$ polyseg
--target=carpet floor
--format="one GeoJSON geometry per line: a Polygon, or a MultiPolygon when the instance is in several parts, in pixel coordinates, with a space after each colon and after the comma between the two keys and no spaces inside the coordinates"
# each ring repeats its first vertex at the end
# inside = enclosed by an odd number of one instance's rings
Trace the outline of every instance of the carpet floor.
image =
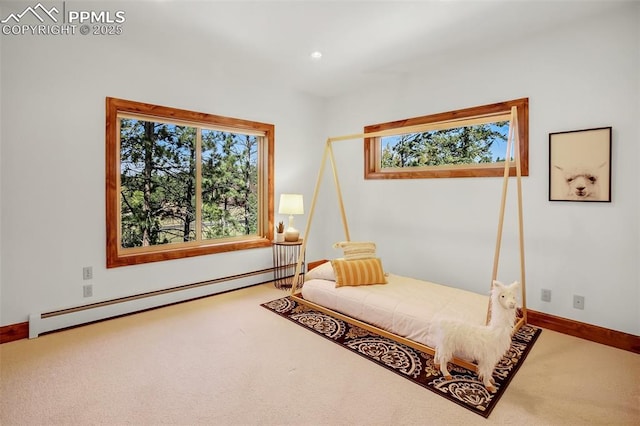
{"type": "Polygon", "coordinates": [[[268,426],[414,426],[425,425],[460,426],[516,425],[521,426],[640,425],[640,355],[544,329],[527,357],[488,418],[476,414],[335,343],[260,306],[288,294],[267,283],[50,334],[34,339],[24,339],[0,345],[0,426],[45,425],[49,426],[122,425],[151,426],[165,425],[268,426]]]}
{"type": "Polygon", "coordinates": [[[484,417],[488,417],[530,351],[542,330],[525,324],[513,337],[511,347],[496,367],[494,374],[497,390],[496,394],[489,392],[478,378],[475,372],[459,366],[451,365],[452,380],[446,380],[435,366],[433,356],[376,334],[300,304],[288,297],[284,297],[260,305],[314,332],[427,389],[484,417]]]}

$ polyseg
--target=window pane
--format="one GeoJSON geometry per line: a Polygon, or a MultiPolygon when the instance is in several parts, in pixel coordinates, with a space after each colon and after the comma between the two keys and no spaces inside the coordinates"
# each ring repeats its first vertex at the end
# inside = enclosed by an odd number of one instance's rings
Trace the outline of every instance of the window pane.
{"type": "Polygon", "coordinates": [[[372,136],[364,138],[365,179],[411,179],[504,176],[506,166],[510,175],[515,176],[518,168],[515,161],[505,163],[505,159],[511,119],[515,125],[509,160],[514,160],[517,151],[521,176],[528,176],[528,97],[513,100],[365,126],[364,133],[372,136]]]}
{"type": "Polygon", "coordinates": [[[120,118],[121,242],[122,247],[141,247],[191,241],[195,239],[195,169],[196,129],[192,127],[127,118],[120,118]]]}
{"type": "Polygon", "coordinates": [[[498,122],[408,134],[390,136],[381,138],[382,157],[381,168],[396,168],[488,163],[504,161],[509,128],[507,121],[498,122]]]}
{"type": "Polygon", "coordinates": [[[258,145],[260,139],[254,135],[250,135],[213,130],[202,129],[202,239],[208,240],[213,239],[257,234],[258,228],[258,145]]]}

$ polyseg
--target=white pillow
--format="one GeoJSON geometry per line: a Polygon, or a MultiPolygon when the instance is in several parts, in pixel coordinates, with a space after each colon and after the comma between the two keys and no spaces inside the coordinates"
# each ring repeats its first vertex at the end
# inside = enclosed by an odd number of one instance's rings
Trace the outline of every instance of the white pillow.
{"type": "Polygon", "coordinates": [[[319,279],[331,281],[335,281],[335,275],[333,267],[330,261],[328,261],[316,267],[309,271],[305,275],[305,281],[313,279],[319,279]]]}
{"type": "Polygon", "coordinates": [[[376,244],[373,242],[363,242],[344,241],[335,243],[333,247],[342,249],[346,260],[358,260],[363,259],[376,258],[376,244]]]}

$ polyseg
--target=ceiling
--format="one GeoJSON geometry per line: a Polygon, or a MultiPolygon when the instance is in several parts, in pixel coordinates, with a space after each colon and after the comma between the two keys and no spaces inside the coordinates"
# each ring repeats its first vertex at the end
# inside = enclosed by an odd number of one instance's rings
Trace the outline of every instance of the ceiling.
{"type": "Polygon", "coordinates": [[[602,13],[622,3],[617,1],[466,0],[414,1],[226,1],[164,1],[155,1],[146,11],[147,23],[162,26],[154,31],[164,31],[167,42],[178,39],[200,53],[200,61],[211,61],[210,67],[227,67],[230,72],[252,73],[269,82],[323,97],[333,97],[367,85],[383,83],[387,80],[414,71],[416,67],[445,54],[504,46],[545,31],[602,13]],[[323,53],[321,60],[314,60],[309,56],[315,49],[323,53]]]}

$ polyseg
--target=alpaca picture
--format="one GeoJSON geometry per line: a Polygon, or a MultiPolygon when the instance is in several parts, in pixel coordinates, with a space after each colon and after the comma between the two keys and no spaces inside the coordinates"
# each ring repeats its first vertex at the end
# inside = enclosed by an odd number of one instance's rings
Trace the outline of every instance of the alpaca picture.
{"type": "Polygon", "coordinates": [[[604,127],[591,129],[553,133],[549,133],[549,201],[611,202],[611,180],[612,174],[611,165],[612,127],[604,127]]]}
{"type": "Polygon", "coordinates": [[[566,195],[568,200],[602,200],[600,192],[600,174],[606,163],[603,163],[596,168],[578,167],[567,167],[553,166],[564,174],[564,181],[566,185],[566,195]]]}
{"type": "Polygon", "coordinates": [[[444,320],[434,324],[435,348],[434,363],[448,381],[452,378],[447,368],[447,364],[454,356],[476,362],[478,377],[490,393],[496,392],[495,383],[492,376],[495,367],[510,347],[513,328],[516,317],[516,310],[518,305],[516,296],[519,283],[515,282],[510,285],[505,285],[497,281],[493,281],[490,301],[491,305],[491,318],[488,325],[481,325],[453,320],[444,320]]]}

